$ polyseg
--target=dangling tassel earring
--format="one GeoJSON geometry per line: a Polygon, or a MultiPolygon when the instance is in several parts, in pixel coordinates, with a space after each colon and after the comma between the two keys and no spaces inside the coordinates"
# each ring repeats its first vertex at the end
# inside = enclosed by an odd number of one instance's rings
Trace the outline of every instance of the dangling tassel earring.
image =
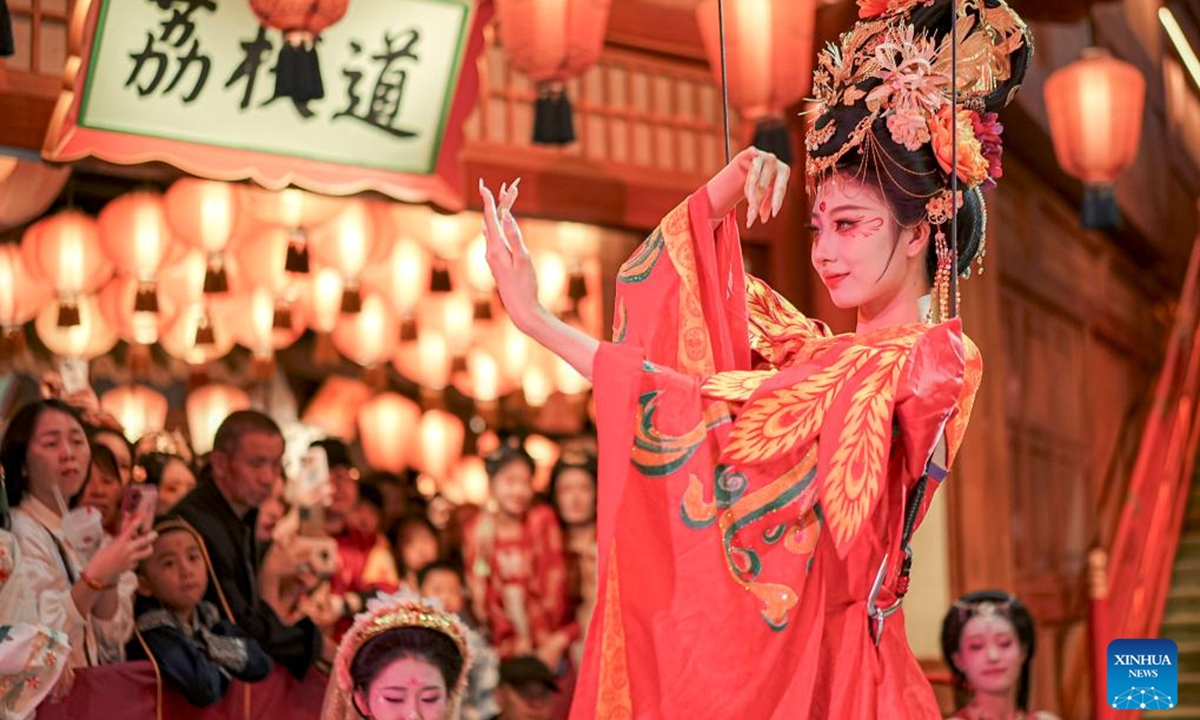
{"type": "Polygon", "coordinates": [[[949,302],[950,282],[953,262],[946,237],[940,225],[935,235],[935,247],[937,259],[937,267],[934,280],[933,295],[937,302],[938,314],[934,321],[941,322],[949,318],[949,302]]]}

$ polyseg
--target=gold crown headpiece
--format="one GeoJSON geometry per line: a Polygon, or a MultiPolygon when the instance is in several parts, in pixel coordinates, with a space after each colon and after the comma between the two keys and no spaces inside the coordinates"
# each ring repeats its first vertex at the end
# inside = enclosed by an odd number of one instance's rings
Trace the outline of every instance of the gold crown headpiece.
{"type": "Polygon", "coordinates": [[[334,674],[340,690],[348,694],[354,690],[350,668],[357,653],[369,641],[387,632],[403,628],[423,628],[446,634],[455,644],[463,658],[463,666],[453,694],[460,695],[465,688],[471,659],[466,627],[456,615],[442,610],[436,600],[422,598],[410,592],[402,591],[396,594],[381,596],[368,602],[366,611],[357,615],[353,625],[343,638],[337,652],[334,664],[334,674]]]}
{"type": "MultiPolygon", "coordinates": [[[[952,92],[952,45],[949,33],[940,41],[914,25],[912,14],[935,0],[858,0],[860,22],[820,53],[812,82],[816,117],[810,124],[806,139],[808,154],[807,169],[810,185],[832,172],[841,158],[854,149],[873,143],[873,123],[883,118],[893,141],[912,152],[930,144],[941,169],[948,179],[952,163],[952,128],[957,123],[958,151],[957,171],[963,190],[975,189],[1000,177],[1001,126],[986,109],[985,99],[1012,76],[1014,53],[1030,43],[1025,22],[1001,0],[960,0],[957,18],[957,85],[952,92]],[[837,148],[825,147],[838,132],[837,121],[829,111],[841,106],[851,106],[865,104],[866,113],[837,148]]],[[[930,198],[930,221],[941,225],[953,213],[947,189],[930,198]]]]}

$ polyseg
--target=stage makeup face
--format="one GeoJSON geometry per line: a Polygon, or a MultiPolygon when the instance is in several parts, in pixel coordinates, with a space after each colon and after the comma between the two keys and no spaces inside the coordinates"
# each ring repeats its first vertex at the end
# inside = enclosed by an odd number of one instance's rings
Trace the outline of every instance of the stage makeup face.
{"type": "Polygon", "coordinates": [[[955,664],[963,673],[974,692],[994,695],[1015,692],[1025,657],[1025,653],[1012,622],[1000,615],[978,615],[967,622],[963,629],[958,652],[954,659],[955,664]]]}

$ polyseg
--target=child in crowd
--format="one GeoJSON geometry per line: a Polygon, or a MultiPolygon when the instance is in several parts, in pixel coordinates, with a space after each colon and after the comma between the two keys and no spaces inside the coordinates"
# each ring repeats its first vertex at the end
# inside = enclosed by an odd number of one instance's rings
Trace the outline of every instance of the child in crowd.
{"type": "Polygon", "coordinates": [[[461,720],[486,720],[498,714],[499,708],[494,697],[496,688],[499,683],[499,657],[465,612],[464,581],[461,571],[454,565],[439,561],[424,566],[418,573],[419,590],[421,596],[439,601],[446,611],[461,616],[468,629],[468,640],[472,661],[468,676],[467,690],[463,698],[461,720]]]}
{"type": "Polygon", "coordinates": [[[224,697],[232,677],[252,683],[265,679],[271,668],[271,661],[258,644],[221,615],[216,607],[203,599],[208,587],[209,564],[202,540],[190,525],[178,518],[159,522],[154,528],[158,534],[152,556],[139,565],[136,636],[127,649],[130,659],[153,657],[166,684],[181,692],[191,704],[202,707],[216,703],[224,697]]]}

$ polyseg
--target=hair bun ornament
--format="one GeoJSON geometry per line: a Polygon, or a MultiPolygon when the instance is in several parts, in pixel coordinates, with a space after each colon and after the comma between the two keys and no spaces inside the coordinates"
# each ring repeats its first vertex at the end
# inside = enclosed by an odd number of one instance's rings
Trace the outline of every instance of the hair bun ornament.
{"type": "Polygon", "coordinates": [[[333,667],[334,678],[340,690],[348,694],[354,691],[350,669],[356,655],[367,642],[389,631],[405,628],[423,628],[447,635],[455,644],[463,658],[463,668],[454,691],[457,696],[465,690],[471,659],[467,628],[457,616],[444,610],[442,604],[435,599],[422,597],[408,590],[402,590],[394,594],[382,595],[367,601],[365,611],[357,615],[352,626],[343,638],[338,648],[333,667]]]}
{"type": "Polygon", "coordinates": [[[811,183],[832,172],[845,154],[869,144],[876,120],[883,120],[893,141],[912,153],[931,147],[943,172],[955,171],[967,190],[993,181],[1001,175],[1001,127],[994,112],[1012,101],[1025,72],[1033,46],[1026,24],[1001,0],[858,0],[860,22],[819,54],[812,84],[817,116],[805,138],[809,153],[807,172],[811,183]],[[953,24],[957,34],[957,74],[951,66],[955,52],[950,17],[954,4],[959,10],[953,24]],[[951,168],[955,133],[958,139],[958,163],[951,168]],[[852,128],[838,126],[852,116],[852,128]]]}

